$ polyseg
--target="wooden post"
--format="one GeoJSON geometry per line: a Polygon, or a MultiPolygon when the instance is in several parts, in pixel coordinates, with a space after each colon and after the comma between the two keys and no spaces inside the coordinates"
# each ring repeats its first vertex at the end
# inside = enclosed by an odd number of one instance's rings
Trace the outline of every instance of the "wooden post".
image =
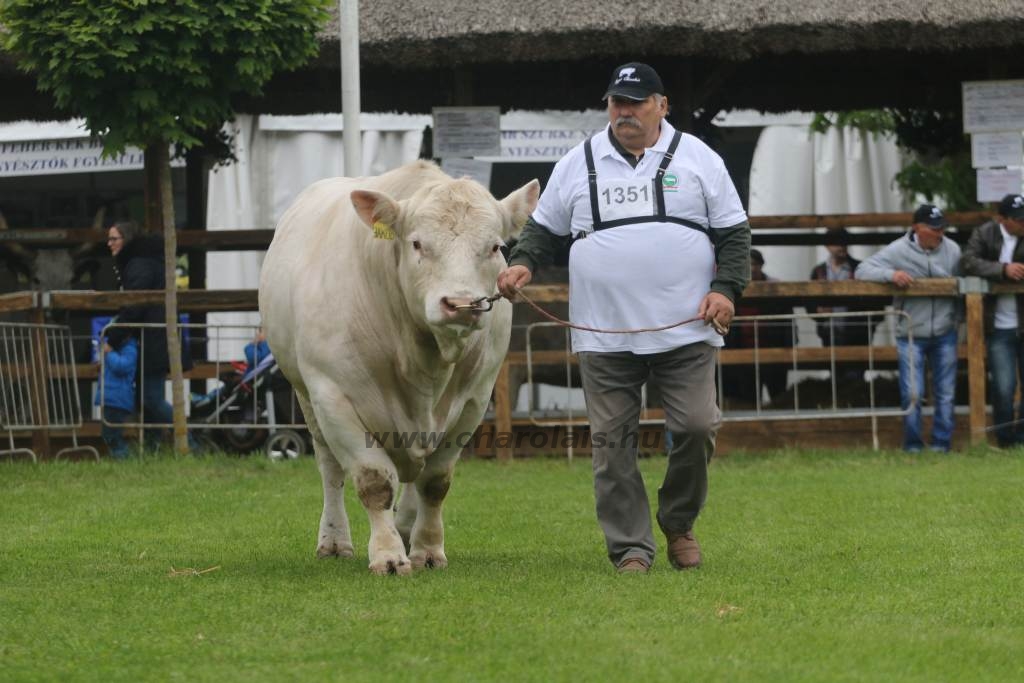
{"type": "Polygon", "coordinates": [[[511,415],[512,410],[509,381],[509,362],[507,358],[502,361],[494,390],[495,434],[495,452],[498,459],[502,461],[510,461],[513,457],[512,448],[500,444],[509,442],[512,428],[511,415]]]}
{"type": "Polygon", "coordinates": [[[969,391],[969,412],[970,445],[987,444],[986,419],[986,388],[985,343],[983,311],[983,294],[976,292],[965,294],[967,343],[967,356],[969,391]]]}
{"type": "Polygon", "coordinates": [[[50,442],[48,406],[49,362],[46,331],[41,326],[46,323],[43,307],[37,307],[28,314],[31,322],[38,327],[31,331],[32,354],[30,375],[27,379],[31,387],[32,408],[38,428],[32,431],[32,449],[40,459],[50,459],[50,442]]]}

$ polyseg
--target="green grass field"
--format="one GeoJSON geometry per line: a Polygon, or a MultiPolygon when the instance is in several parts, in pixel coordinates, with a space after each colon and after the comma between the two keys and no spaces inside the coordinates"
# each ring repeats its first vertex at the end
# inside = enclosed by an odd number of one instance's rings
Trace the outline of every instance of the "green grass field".
{"type": "MultiPolygon", "coordinates": [[[[788,451],[731,457],[713,463],[710,500],[696,530],[705,550],[705,567],[685,574],[671,570],[662,553],[649,576],[614,574],[593,515],[589,462],[538,459],[505,465],[479,461],[460,462],[446,508],[448,569],[400,577],[372,577],[366,567],[367,520],[348,491],[357,558],[343,561],[314,559],[315,534],[321,505],[319,478],[313,459],[282,463],[228,457],[160,458],[124,463],[0,464],[0,678],[4,681],[130,680],[263,681],[296,680],[580,681],[597,680],[841,681],[1024,681],[1024,455],[999,453],[946,456],[788,451]]],[[[665,466],[663,457],[642,462],[652,495],[665,466]]]]}

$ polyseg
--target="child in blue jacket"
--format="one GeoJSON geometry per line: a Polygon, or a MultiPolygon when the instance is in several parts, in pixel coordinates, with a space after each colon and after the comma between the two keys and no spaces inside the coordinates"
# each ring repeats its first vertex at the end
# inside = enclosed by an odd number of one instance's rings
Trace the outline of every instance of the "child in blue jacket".
{"type": "Polygon", "coordinates": [[[104,339],[102,343],[103,361],[103,376],[101,385],[97,389],[95,404],[102,407],[103,423],[101,433],[115,459],[122,460],[129,456],[129,447],[124,438],[122,424],[128,420],[135,409],[135,384],[138,355],[138,344],[135,338],[127,337],[118,348],[114,348],[104,339]]]}

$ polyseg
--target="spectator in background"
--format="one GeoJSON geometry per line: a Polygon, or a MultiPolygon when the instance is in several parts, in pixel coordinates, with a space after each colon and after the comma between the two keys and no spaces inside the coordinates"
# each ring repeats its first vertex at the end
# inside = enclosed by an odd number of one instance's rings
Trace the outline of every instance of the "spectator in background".
{"type": "MultiPolygon", "coordinates": [[[[999,447],[1012,447],[1024,443],[1024,429],[1020,429],[1018,412],[1015,408],[1015,396],[1019,378],[1024,369],[1024,337],[1021,332],[1022,319],[1019,312],[1024,304],[1024,294],[1002,294],[988,297],[988,302],[996,305],[985,305],[985,319],[993,412],[997,441],[999,447]]],[[[1024,233],[1024,197],[1020,194],[1007,194],[999,204],[996,219],[985,223],[974,230],[963,253],[962,268],[964,274],[980,276],[996,282],[1021,282],[1024,278],[1024,243],[1019,239],[1024,233]]]]}
{"type": "MultiPolygon", "coordinates": [[[[957,362],[957,334],[961,316],[959,300],[952,297],[897,297],[893,301],[894,308],[907,314],[909,319],[899,315],[896,330],[901,400],[902,409],[908,411],[904,418],[903,449],[909,452],[919,452],[924,446],[921,423],[921,400],[924,395],[926,361],[931,370],[934,412],[930,450],[942,452],[950,451],[954,422],[954,397],[957,362]]],[[[960,246],[943,234],[948,224],[941,209],[924,203],[913,213],[913,224],[910,231],[861,263],[855,273],[856,279],[893,283],[900,288],[907,288],[918,278],[947,278],[959,275],[960,246]]]]}
{"type": "Polygon", "coordinates": [[[262,325],[258,330],[253,340],[246,345],[243,350],[246,360],[247,367],[246,372],[250,371],[260,364],[260,362],[272,354],[271,353],[262,325]]]}
{"type": "MultiPolygon", "coordinates": [[[[867,316],[840,316],[815,319],[817,334],[824,347],[843,346],[865,346],[870,344],[879,318],[871,319],[867,316]]],[[[841,281],[854,279],[854,273],[860,262],[848,253],[849,233],[843,228],[828,230],[824,237],[824,243],[830,257],[814,267],[810,275],[810,280],[841,281]]],[[[810,304],[806,306],[807,313],[846,313],[872,310],[872,306],[856,305],[832,305],[830,300],[827,305],[810,304]]],[[[860,362],[848,362],[843,364],[842,380],[846,382],[863,380],[867,364],[860,362]]]]}
{"type": "Polygon", "coordinates": [[[238,363],[232,363],[233,369],[230,375],[222,375],[222,382],[214,389],[204,395],[192,394],[190,400],[193,411],[200,410],[208,406],[243,380],[263,361],[272,355],[263,328],[259,327],[253,339],[244,346],[245,368],[240,368],[238,363]]]}
{"type": "MultiPolygon", "coordinates": [[[[786,391],[789,366],[785,363],[762,363],[756,373],[744,365],[726,365],[722,367],[723,396],[743,400],[756,405],[761,393],[761,387],[767,389],[770,402],[786,391]],[[754,377],[759,375],[760,387],[754,377]]],[[[726,348],[769,348],[792,347],[795,342],[795,333],[792,320],[769,320],[765,321],[738,321],[732,325],[726,339],[726,348]]],[[[752,302],[742,298],[736,305],[737,316],[752,316],[790,314],[792,307],[768,302],[752,302]]],[[[750,249],[751,281],[769,281],[776,280],[763,271],[765,260],[760,250],[750,249]]]]}
{"type": "MultiPolygon", "coordinates": [[[[828,259],[816,265],[810,273],[810,280],[839,281],[852,280],[860,262],[848,253],[849,233],[843,228],[827,230],[824,239],[824,243],[829,255],[828,259]]],[[[826,318],[816,320],[817,333],[824,346],[854,346],[869,345],[873,326],[869,329],[867,317],[841,317],[830,320],[826,318]]],[[[811,304],[806,307],[807,313],[843,313],[852,311],[869,310],[859,306],[840,306],[811,304]]]]}
{"type": "Polygon", "coordinates": [[[101,430],[102,438],[108,446],[114,459],[123,460],[129,456],[129,447],[124,438],[122,425],[127,421],[135,409],[135,382],[138,357],[138,344],[132,336],[126,336],[121,342],[119,347],[115,348],[105,338],[101,340],[103,377],[95,397],[95,405],[101,406],[103,423],[101,430]]]}
{"type": "MultiPolygon", "coordinates": [[[[128,336],[134,335],[141,340],[140,353],[139,389],[143,420],[147,423],[172,424],[174,411],[165,398],[165,381],[170,368],[164,307],[159,305],[137,305],[122,308],[117,317],[119,323],[136,324],[158,324],[158,327],[117,327],[109,329],[108,340],[112,348],[119,348],[128,336]]],[[[162,238],[158,235],[143,235],[135,222],[117,222],[109,228],[107,242],[115,261],[115,270],[121,290],[165,290],[163,248],[162,238]]],[[[164,429],[146,429],[144,440],[148,450],[157,448],[162,439],[164,429]]],[[[191,359],[183,345],[183,370],[191,369],[191,359]]],[[[189,432],[189,442],[193,450],[198,450],[198,445],[189,432]]]]}

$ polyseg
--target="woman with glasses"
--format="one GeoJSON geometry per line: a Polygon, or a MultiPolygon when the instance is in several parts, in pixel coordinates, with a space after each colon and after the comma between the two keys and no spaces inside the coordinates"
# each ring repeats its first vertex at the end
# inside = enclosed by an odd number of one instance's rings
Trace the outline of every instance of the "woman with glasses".
{"type": "MultiPolygon", "coordinates": [[[[165,381],[170,368],[166,335],[164,306],[160,305],[137,305],[123,307],[117,315],[117,322],[132,325],[157,323],[160,327],[113,327],[108,332],[108,342],[116,349],[129,336],[140,338],[138,385],[143,421],[156,424],[172,424],[174,412],[165,397],[165,381]]],[[[163,243],[160,235],[143,235],[135,221],[117,222],[108,229],[107,243],[115,260],[115,270],[121,290],[161,290],[165,289],[163,243]]],[[[146,429],[144,440],[146,449],[157,449],[163,437],[164,428],[146,429]]],[[[191,359],[183,344],[183,370],[191,369],[191,359]]],[[[189,433],[189,446],[194,446],[193,436],[189,433]]]]}

